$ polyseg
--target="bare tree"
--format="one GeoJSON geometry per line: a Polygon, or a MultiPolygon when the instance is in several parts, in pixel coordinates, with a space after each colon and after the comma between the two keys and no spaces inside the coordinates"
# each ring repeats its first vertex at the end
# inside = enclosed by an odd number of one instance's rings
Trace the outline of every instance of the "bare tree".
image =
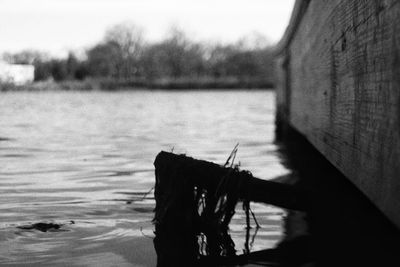
{"type": "Polygon", "coordinates": [[[119,74],[120,78],[127,78],[139,75],[138,74],[138,64],[140,57],[142,54],[144,45],[143,30],[142,28],[132,23],[127,22],[125,23],[117,24],[107,30],[104,39],[106,43],[115,45],[120,49],[119,59],[121,66],[120,72],[119,74]]]}

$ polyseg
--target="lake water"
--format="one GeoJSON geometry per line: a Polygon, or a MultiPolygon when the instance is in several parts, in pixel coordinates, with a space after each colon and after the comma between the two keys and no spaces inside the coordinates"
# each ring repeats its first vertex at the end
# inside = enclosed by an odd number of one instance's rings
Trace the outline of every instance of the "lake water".
{"type": "MultiPolygon", "coordinates": [[[[270,91],[207,91],[197,92],[126,91],[113,93],[101,92],[29,92],[1,93],[0,98],[0,265],[53,266],[155,266],[156,258],[152,242],[153,232],[152,218],[155,203],[152,193],[145,195],[154,185],[154,169],[153,162],[158,152],[162,150],[184,153],[190,156],[223,164],[235,145],[239,143],[237,158],[242,169],[250,170],[257,178],[270,179],[290,172],[283,164],[283,158],[274,142],[274,93],[270,91]],[[62,226],[44,233],[28,227],[36,223],[53,223],[62,226]]],[[[262,226],[252,242],[252,250],[274,247],[283,237],[283,221],[285,211],[271,206],[254,204],[253,208],[262,226]]],[[[245,238],[245,218],[239,208],[231,224],[231,231],[238,253],[242,251],[245,238]]]]}

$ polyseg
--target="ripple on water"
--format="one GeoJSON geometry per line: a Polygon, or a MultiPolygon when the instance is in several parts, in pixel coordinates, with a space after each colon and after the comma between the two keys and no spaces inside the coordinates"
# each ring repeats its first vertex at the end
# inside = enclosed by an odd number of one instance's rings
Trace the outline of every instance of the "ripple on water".
{"type": "Polygon", "coordinates": [[[0,155],[0,157],[7,158],[26,158],[33,157],[33,155],[29,154],[4,154],[0,155]]]}
{"type": "MultiPolygon", "coordinates": [[[[154,185],[154,158],[160,150],[171,151],[223,164],[236,143],[240,143],[236,160],[255,175],[267,179],[286,171],[273,140],[274,92],[188,92],[176,93],[155,91],[110,93],[98,92],[55,92],[3,94],[0,100],[1,143],[0,156],[0,264],[63,266],[83,265],[87,266],[110,265],[156,266],[152,240],[143,236],[151,236],[153,229],[152,221],[155,196],[151,193],[142,198],[154,185]],[[49,221],[63,223],[68,232],[45,232],[17,229],[15,226],[49,221]],[[71,220],[75,221],[74,226],[67,223],[71,220]]],[[[262,227],[258,230],[252,249],[268,248],[277,243],[282,226],[282,211],[271,207],[254,205],[253,209],[262,227]]],[[[244,218],[239,209],[231,224],[233,238],[238,243],[236,250],[240,251],[245,239],[244,218]]]]}

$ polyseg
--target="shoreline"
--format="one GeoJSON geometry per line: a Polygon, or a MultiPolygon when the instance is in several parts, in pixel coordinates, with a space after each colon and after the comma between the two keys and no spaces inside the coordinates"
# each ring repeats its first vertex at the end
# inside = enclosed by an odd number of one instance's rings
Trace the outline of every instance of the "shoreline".
{"type": "Polygon", "coordinates": [[[224,79],[171,79],[157,80],[149,82],[142,80],[124,80],[102,79],[87,79],[82,81],[76,80],[69,80],[57,82],[55,81],[39,81],[24,85],[4,84],[0,84],[0,92],[17,91],[119,91],[142,90],[154,90],[177,91],[202,90],[274,90],[274,84],[268,81],[250,80],[224,79]]]}

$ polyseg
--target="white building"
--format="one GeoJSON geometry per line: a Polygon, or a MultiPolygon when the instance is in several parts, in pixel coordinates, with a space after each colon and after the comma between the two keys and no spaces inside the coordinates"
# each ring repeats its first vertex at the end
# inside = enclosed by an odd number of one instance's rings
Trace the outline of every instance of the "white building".
{"type": "Polygon", "coordinates": [[[34,66],[32,65],[10,64],[5,62],[0,61],[0,82],[13,83],[11,84],[19,85],[23,85],[34,81],[34,66]]]}

